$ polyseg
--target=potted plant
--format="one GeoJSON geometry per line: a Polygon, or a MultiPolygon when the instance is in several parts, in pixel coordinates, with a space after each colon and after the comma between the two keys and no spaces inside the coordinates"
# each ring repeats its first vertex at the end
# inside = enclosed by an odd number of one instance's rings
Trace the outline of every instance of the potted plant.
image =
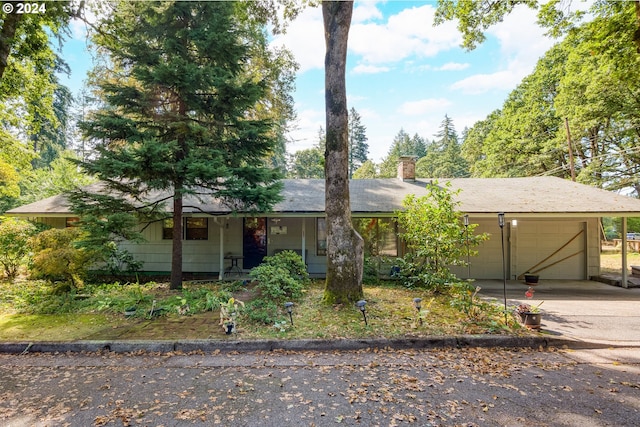
{"type": "Polygon", "coordinates": [[[541,323],[541,313],[539,308],[543,301],[538,304],[533,306],[529,304],[524,303],[517,306],[515,312],[524,326],[530,329],[540,329],[541,323]]]}

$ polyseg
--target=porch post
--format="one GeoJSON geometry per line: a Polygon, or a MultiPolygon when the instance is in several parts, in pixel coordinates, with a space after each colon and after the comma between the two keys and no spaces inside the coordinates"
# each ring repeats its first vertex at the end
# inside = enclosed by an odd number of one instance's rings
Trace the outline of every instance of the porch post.
{"type": "Polygon", "coordinates": [[[628,288],[627,259],[627,218],[623,216],[622,219],[622,262],[622,276],[621,280],[622,280],[621,286],[624,288],[628,288]]]}
{"type": "Polygon", "coordinates": [[[302,233],[301,239],[302,237],[301,250],[302,261],[306,266],[306,218],[302,217],[302,233]]]}
{"type": "Polygon", "coordinates": [[[222,280],[224,275],[224,228],[226,220],[219,225],[219,236],[220,240],[219,247],[219,263],[220,267],[219,270],[219,280],[222,280]]]}

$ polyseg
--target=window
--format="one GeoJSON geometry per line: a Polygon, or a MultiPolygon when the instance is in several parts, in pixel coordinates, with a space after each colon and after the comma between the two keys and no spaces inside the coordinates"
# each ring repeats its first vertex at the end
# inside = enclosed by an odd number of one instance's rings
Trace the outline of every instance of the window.
{"type": "Polygon", "coordinates": [[[364,250],[366,255],[377,256],[398,256],[397,227],[395,220],[391,218],[353,218],[354,226],[360,235],[363,237],[365,246],[364,250]]]}
{"type": "Polygon", "coordinates": [[[162,225],[162,239],[165,240],[171,240],[173,236],[173,219],[164,219],[162,225]]]}
{"type": "Polygon", "coordinates": [[[185,229],[186,234],[185,239],[188,240],[208,240],[208,218],[195,218],[189,217],[186,218],[185,229]]]}
{"type": "Polygon", "coordinates": [[[317,238],[316,250],[316,254],[320,256],[326,256],[326,247],[327,243],[326,230],[326,218],[317,218],[316,226],[317,232],[316,234],[317,238]]]}

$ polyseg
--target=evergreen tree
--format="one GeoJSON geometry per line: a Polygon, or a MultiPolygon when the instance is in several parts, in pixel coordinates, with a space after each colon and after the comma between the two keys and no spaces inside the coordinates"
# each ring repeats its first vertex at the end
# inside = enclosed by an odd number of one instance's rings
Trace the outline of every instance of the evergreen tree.
{"type": "Polygon", "coordinates": [[[451,178],[468,176],[468,166],[461,154],[461,149],[452,119],[446,115],[441,125],[439,132],[435,135],[436,139],[427,148],[427,154],[416,163],[416,174],[421,177],[438,178],[451,178]]]}
{"type": "Polygon", "coordinates": [[[261,102],[270,87],[252,63],[250,55],[252,44],[263,43],[264,32],[249,28],[250,20],[240,21],[235,13],[242,4],[227,2],[131,2],[122,1],[98,32],[94,41],[99,47],[108,50],[113,66],[97,82],[105,105],[81,126],[96,142],[97,158],[81,163],[87,171],[97,176],[105,184],[105,191],[91,195],[78,193],[74,199],[78,207],[87,209],[93,218],[103,222],[91,201],[98,200],[105,214],[113,213],[112,209],[135,211],[156,190],[169,191],[173,205],[173,236],[171,289],[182,287],[182,221],[183,197],[188,194],[219,198],[234,209],[266,211],[280,199],[279,173],[265,165],[264,157],[271,153],[277,138],[272,121],[260,118],[261,102]]]}
{"type": "Polygon", "coordinates": [[[360,167],[363,163],[367,161],[368,151],[369,148],[367,143],[366,128],[365,126],[361,124],[361,117],[357,111],[352,107],[349,114],[348,128],[349,148],[349,178],[352,178],[354,171],[360,167]]]}
{"type": "Polygon", "coordinates": [[[425,140],[417,134],[412,137],[402,129],[400,130],[394,139],[387,155],[380,166],[380,177],[385,178],[391,178],[397,176],[397,169],[400,156],[412,156],[420,159],[426,155],[427,147],[425,140]]]}

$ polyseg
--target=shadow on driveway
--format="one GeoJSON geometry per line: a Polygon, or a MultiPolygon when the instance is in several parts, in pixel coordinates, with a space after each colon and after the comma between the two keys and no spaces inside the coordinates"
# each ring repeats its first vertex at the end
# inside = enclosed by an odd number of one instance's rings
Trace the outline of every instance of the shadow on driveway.
{"type": "MultiPolygon", "coordinates": [[[[540,308],[542,313],[542,333],[560,336],[581,341],[585,341],[616,345],[640,346],[640,288],[632,288],[626,289],[592,281],[558,280],[542,280],[534,289],[533,299],[527,299],[525,293],[529,287],[521,281],[507,281],[506,292],[508,307],[514,307],[520,303],[528,303],[534,305],[542,303],[540,308]]],[[[481,288],[480,296],[494,298],[500,302],[504,301],[504,285],[502,280],[478,280],[474,283],[481,288]]]]}

